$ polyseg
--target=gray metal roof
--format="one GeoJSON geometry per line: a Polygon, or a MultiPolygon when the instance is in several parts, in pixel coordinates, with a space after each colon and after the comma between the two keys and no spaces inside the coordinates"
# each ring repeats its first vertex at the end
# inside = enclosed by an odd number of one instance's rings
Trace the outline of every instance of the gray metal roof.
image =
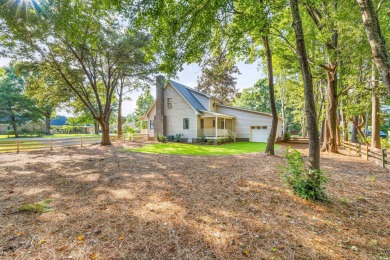
{"type": "Polygon", "coordinates": [[[207,110],[198,100],[191,92],[188,88],[188,87],[185,86],[172,80],[169,80],[170,82],[176,89],[187,101],[193,108],[199,112],[203,110],[203,111],[207,111],[207,110]]]}

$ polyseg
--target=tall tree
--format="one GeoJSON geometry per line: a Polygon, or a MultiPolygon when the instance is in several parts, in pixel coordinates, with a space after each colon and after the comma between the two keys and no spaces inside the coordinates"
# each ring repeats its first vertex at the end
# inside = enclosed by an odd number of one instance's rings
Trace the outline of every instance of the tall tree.
{"type": "Polygon", "coordinates": [[[383,78],[383,81],[390,94],[390,56],[386,44],[385,39],[382,34],[378,16],[376,11],[372,0],[357,0],[358,5],[359,5],[363,21],[367,36],[371,49],[373,58],[378,70],[383,78]]]}
{"type": "Polygon", "coordinates": [[[15,137],[18,137],[18,131],[17,127],[28,122],[32,120],[38,120],[40,116],[39,112],[33,101],[24,94],[23,78],[18,77],[15,73],[14,68],[10,67],[4,68],[5,73],[0,79],[0,123],[10,124],[13,129],[15,137]]]}
{"type": "Polygon", "coordinates": [[[314,99],[313,86],[313,82],[308,58],[305,44],[305,40],[300,13],[298,2],[298,0],[290,0],[290,6],[293,22],[292,26],[295,32],[296,45],[298,57],[304,84],[305,107],[307,126],[309,142],[309,157],[310,167],[313,169],[320,169],[320,158],[319,135],[317,125],[317,119],[314,99]]]}
{"type": "Polygon", "coordinates": [[[89,110],[95,120],[99,122],[102,130],[102,145],[110,145],[109,127],[114,93],[122,76],[132,73],[133,57],[139,54],[147,59],[145,51],[149,36],[141,32],[128,29],[131,21],[118,13],[115,6],[109,7],[92,1],[72,0],[64,1],[40,1],[38,6],[34,1],[25,3],[29,16],[19,14],[19,1],[11,2],[2,0],[2,8],[0,8],[0,16],[5,22],[1,28],[2,34],[7,36],[5,40],[7,46],[12,47],[10,53],[16,57],[33,60],[42,60],[51,65],[55,70],[55,76],[57,80],[61,80],[89,110]],[[17,46],[12,44],[18,42],[17,46]]]}
{"type": "Polygon", "coordinates": [[[146,88],[144,92],[138,98],[136,102],[136,107],[134,112],[131,117],[134,121],[137,128],[142,129],[142,125],[140,123],[139,118],[147,113],[148,111],[151,107],[155,100],[153,96],[151,95],[150,88],[146,88]]]}
{"type": "Polygon", "coordinates": [[[265,79],[260,79],[255,83],[253,87],[245,88],[242,91],[235,99],[234,104],[236,106],[262,112],[266,112],[271,113],[270,105],[269,88],[267,84],[265,79]]]}
{"type": "Polygon", "coordinates": [[[18,63],[16,66],[18,73],[24,77],[25,81],[27,95],[34,100],[40,112],[45,118],[46,134],[51,134],[50,125],[51,119],[56,109],[60,107],[60,105],[70,100],[71,96],[68,90],[61,81],[58,81],[51,77],[52,69],[43,63],[34,64],[30,63],[18,63]]]}
{"type": "Polygon", "coordinates": [[[235,96],[237,92],[236,83],[237,85],[237,79],[233,74],[240,74],[239,70],[235,63],[234,59],[227,57],[226,51],[219,51],[219,52],[210,57],[208,57],[202,66],[202,74],[198,81],[197,89],[207,94],[213,95],[227,102],[231,102],[235,96]]]}

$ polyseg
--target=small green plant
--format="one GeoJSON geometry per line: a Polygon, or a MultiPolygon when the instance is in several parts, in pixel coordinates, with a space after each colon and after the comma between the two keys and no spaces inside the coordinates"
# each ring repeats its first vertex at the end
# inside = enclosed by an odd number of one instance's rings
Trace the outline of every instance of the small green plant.
{"type": "Polygon", "coordinates": [[[366,201],[366,197],[364,195],[360,195],[357,199],[361,201],[366,201]]]}
{"type": "Polygon", "coordinates": [[[284,133],[284,137],[283,135],[284,141],[288,142],[289,140],[290,142],[291,137],[290,132],[288,132],[284,133]]]}
{"type": "Polygon", "coordinates": [[[182,141],[182,137],[185,135],[181,133],[178,134],[176,134],[175,137],[175,141],[177,142],[181,142],[182,141]]]}
{"type": "Polygon", "coordinates": [[[307,200],[319,200],[321,201],[326,199],[324,183],[328,182],[322,171],[318,170],[306,169],[304,165],[302,154],[296,150],[292,150],[290,153],[290,146],[287,150],[286,159],[287,159],[288,167],[282,168],[281,175],[282,180],[287,184],[287,186],[291,187],[294,193],[303,198],[307,200]]]}
{"type": "Polygon", "coordinates": [[[206,137],[204,133],[201,133],[200,136],[200,142],[203,143],[206,141],[206,137]]]}
{"type": "Polygon", "coordinates": [[[19,208],[19,211],[29,212],[40,213],[44,213],[49,212],[54,210],[48,206],[50,205],[47,205],[54,200],[49,198],[38,202],[37,203],[27,204],[24,205],[19,208]]]}
{"type": "Polygon", "coordinates": [[[340,197],[339,200],[341,202],[344,204],[348,205],[349,203],[350,205],[350,202],[348,198],[344,197],[340,197]]]}
{"type": "Polygon", "coordinates": [[[136,130],[132,127],[126,125],[123,130],[124,130],[124,132],[128,134],[132,134],[136,133],[136,130]]]}
{"type": "Polygon", "coordinates": [[[166,143],[167,141],[167,137],[161,134],[157,133],[155,136],[158,142],[166,143]]]}

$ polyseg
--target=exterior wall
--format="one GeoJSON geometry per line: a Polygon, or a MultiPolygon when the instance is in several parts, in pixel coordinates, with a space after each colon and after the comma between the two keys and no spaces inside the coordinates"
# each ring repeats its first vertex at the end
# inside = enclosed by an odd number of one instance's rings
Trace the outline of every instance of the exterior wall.
{"type": "Polygon", "coordinates": [[[190,90],[191,92],[200,103],[208,110],[209,110],[209,98],[208,98],[205,96],[197,93],[190,90]]]}
{"type": "Polygon", "coordinates": [[[218,100],[216,100],[212,98],[210,98],[209,101],[209,111],[213,112],[217,112],[217,108],[218,100]],[[213,102],[215,102],[215,104],[213,107],[213,102]]]}
{"type": "Polygon", "coordinates": [[[156,106],[154,105],[148,116],[148,121],[147,125],[148,129],[147,128],[149,137],[154,137],[154,129],[150,129],[150,120],[154,120],[156,113],[156,106]]]}
{"type": "Polygon", "coordinates": [[[198,121],[198,117],[196,112],[178,92],[169,83],[165,90],[164,108],[166,119],[166,135],[168,136],[170,135],[183,134],[183,138],[197,138],[198,121]],[[189,118],[189,129],[183,129],[183,118],[189,118]],[[172,108],[170,109],[167,108],[167,98],[172,98],[172,108]]]}
{"type": "MultiPolygon", "coordinates": [[[[235,109],[233,108],[218,106],[217,112],[225,114],[230,115],[236,116],[234,126],[233,128],[237,138],[250,138],[250,126],[267,126],[270,130],[272,122],[272,117],[270,116],[260,114],[252,112],[235,109]]],[[[281,131],[282,123],[279,119],[276,137],[281,136],[281,131]]]]}

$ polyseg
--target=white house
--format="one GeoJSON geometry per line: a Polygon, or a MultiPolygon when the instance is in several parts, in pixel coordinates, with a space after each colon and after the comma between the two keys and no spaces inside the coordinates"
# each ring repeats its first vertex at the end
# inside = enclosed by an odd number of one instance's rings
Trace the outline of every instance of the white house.
{"type": "MultiPolygon", "coordinates": [[[[147,129],[143,129],[143,133],[153,137],[158,133],[167,136],[174,136],[181,133],[182,137],[190,142],[195,142],[203,136],[207,139],[214,139],[225,138],[230,136],[237,140],[256,142],[266,142],[271,128],[272,118],[271,114],[230,106],[227,105],[219,99],[183,85],[171,80],[165,82],[164,76],[156,76],[156,100],[146,114],[140,119],[148,122],[147,129]]],[[[282,118],[279,118],[277,130],[277,137],[282,135],[282,118]]]]}

